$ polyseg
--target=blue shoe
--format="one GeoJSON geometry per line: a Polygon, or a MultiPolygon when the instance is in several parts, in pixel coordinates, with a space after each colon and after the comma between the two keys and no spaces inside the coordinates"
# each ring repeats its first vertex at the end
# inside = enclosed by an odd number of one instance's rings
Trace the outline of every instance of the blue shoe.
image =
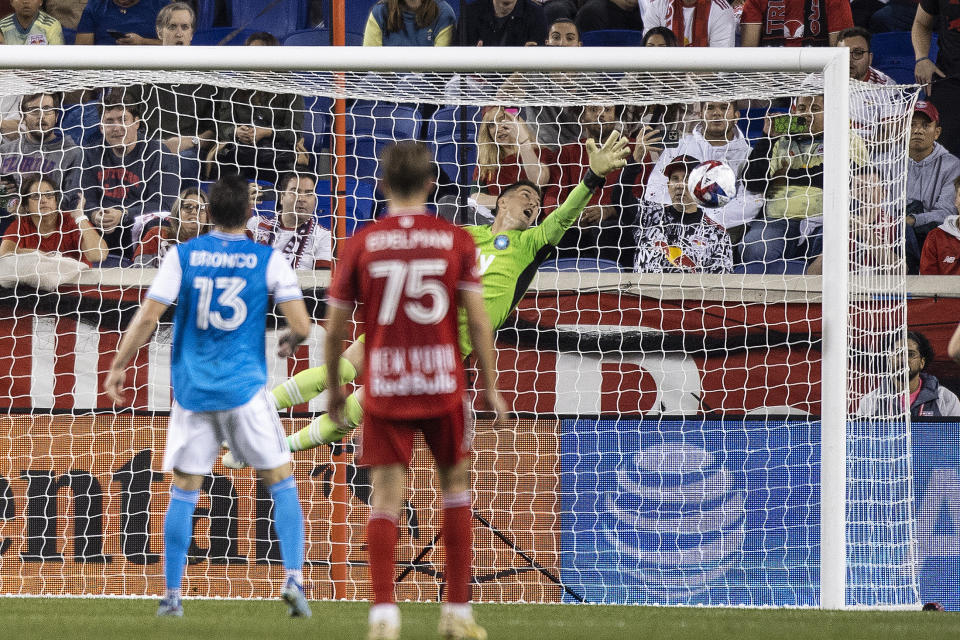
{"type": "Polygon", "coordinates": [[[288,577],[282,593],[282,597],[289,607],[289,613],[290,617],[302,617],[307,618],[311,617],[312,613],[306,600],[303,586],[292,577],[288,577]]]}
{"type": "Polygon", "coordinates": [[[160,600],[156,615],[159,617],[183,617],[182,599],[178,596],[169,596],[160,600]]]}

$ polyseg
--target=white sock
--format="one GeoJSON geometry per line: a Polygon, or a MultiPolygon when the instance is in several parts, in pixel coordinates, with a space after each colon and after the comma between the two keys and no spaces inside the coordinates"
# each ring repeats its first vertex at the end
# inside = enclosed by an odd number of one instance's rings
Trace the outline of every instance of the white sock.
{"type": "Polygon", "coordinates": [[[370,607],[368,620],[370,625],[374,625],[380,622],[386,622],[392,625],[399,625],[400,621],[400,615],[398,605],[391,603],[385,603],[381,604],[375,604],[370,607]]]}
{"type": "Polygon", "coordinates": [[[472,609],[470,603],[457,603],[453,604],[449,603],[444,603],[442,606],[442,613],[446,615],[451,615],[463,619],[472,618],[472,609]]]}
{"type": "Polygon", "coordinates": [[[167,599],[174,598],[181,598],[181,589],[166,589],[165,596],[167,599]]]}
{"type": "Polygon", "coordinates": [[[295,581],[299,585],[303,585],[303,575],[302,570],[291,569],[286,571],[287,578],[293,577],[295,581]]]}

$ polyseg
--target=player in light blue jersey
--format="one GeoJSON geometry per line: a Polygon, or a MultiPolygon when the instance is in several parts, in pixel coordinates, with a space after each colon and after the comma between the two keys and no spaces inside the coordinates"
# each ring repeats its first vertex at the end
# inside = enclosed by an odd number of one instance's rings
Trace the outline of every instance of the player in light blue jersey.
{"type": "Polygon", "coordinates": [[[192,532],[192,520],[204,476],[210,473],[222,441],[258,472],[274,499],[275,527],[287,575],[283,596],[293,617],[309,617],[311,612],[304,596],[302,572],[304,549],[303,515],[290,461],[290,451],[276,412],[266,387],[265,326],[270,295],[286,319],[289,328],[279,340],[279,356],[288,358],[310,331],[310,321],[294,271],[278,252],[247,239],[244,231],[249,213],[247,183],[229,176],[215,183],[209,191],[209,209],[214,231],[176,246],[163,260],[143,303],[121,340],[104,386],[113,401],[123,403],[126,365],[149,339],[166,309],[175,302],[171,371],[174,401],[169,423],[163,469],[174,472],[170,503],[164,523],[166,593],[156,613],[162,616],[183,616],[180,589],[192,532]]]}

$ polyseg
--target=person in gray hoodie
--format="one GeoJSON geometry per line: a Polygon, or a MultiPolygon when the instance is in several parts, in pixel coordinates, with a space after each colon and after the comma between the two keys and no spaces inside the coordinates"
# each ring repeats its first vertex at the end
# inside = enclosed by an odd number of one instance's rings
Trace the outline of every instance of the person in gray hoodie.
{"type": "Polygon", "coordinates": [[[952,391],[941,385],[936,377],[923,371],[936,355],[928,339],[921,333],[908,330],[905,342],[900,345],[906,349],[908,376],[906,389],[901,389],[901,377],[897,375],[888,380],[883,381],[879,387],[861,398],[857,412],[861,416],[884,416],[897,415],[905,402],[909,407],[911,417],[923,417],[960,416],[960,400],[952,391]]]}
{"type": "MultiPolygon", "coordinates": [[[[82,158],[82,151],[70,136],[63,134],[58,126],[61,103],[61,95],[54,93],[24,95],[20,100],[20,137],[0,143],[0,216],[0,220],[6,220],[8,216],[6,204],[18,191],[22,177],[31,174],[40,174],[53,177],[61,186],[67,211],[76,205],[79,197],[80,166],[82,158]]],[[[6,225],[0,221],[0,234],[6,225]]]]}
{"type": "Polygon", "coordinates": [[[954,213],[954,191],[953,182],[960,174],[960,160],[937,142],[941,132],[939,112],[933,104],[927,101],[918,101],[915,107],[911,125],[906,193],[906,232],[908,269],[916,273],[924,240],[929,232],[944,222],[946,217],[954,213]]]}

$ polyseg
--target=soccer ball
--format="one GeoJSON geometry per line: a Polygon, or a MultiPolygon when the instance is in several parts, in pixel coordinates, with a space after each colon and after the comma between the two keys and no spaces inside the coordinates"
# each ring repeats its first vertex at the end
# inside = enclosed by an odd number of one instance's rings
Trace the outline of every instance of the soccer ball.
{"type": "Polygon", "coordinates": [[[736,195],[736,175],[729,165],[717,160],[709,160],[698,165],[689,173],[687,185],[690,192],[700,205],[706,208],[717,208],[725,205],[736,195]]]}

